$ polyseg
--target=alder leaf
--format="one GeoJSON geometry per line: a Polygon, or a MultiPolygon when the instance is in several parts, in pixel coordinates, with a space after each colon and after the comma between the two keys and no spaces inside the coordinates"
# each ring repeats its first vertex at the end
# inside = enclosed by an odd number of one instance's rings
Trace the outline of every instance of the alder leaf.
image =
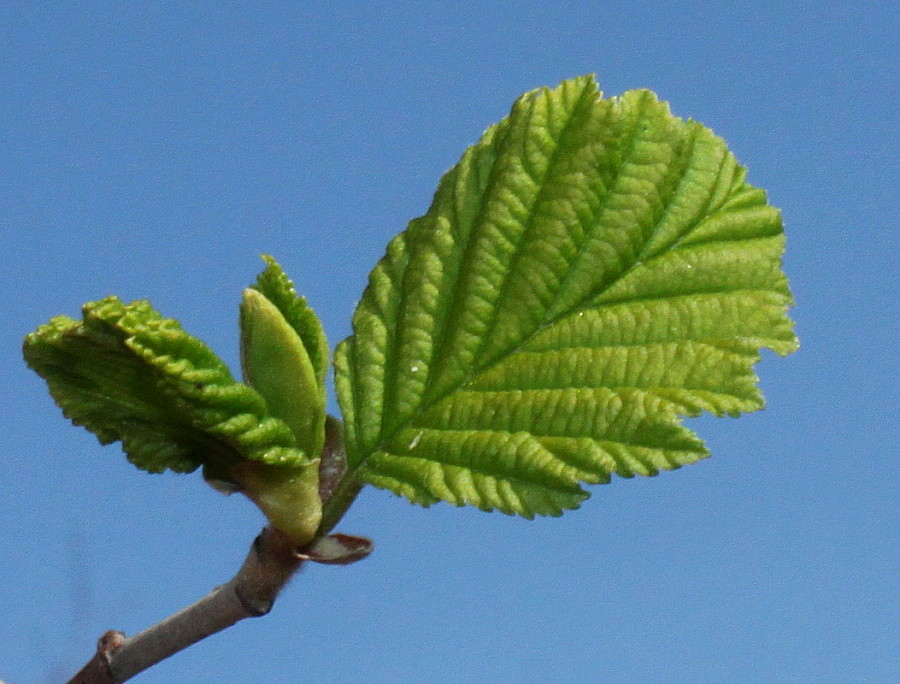
{"type": "Polygon", "coordinates": [[[149,472],[191,472],[203,464],[207,477],[229,481],[235,465],[247,461],[275,467],[301,467],[313,461],[297,447],[294,434],[282,420],[269,415],[265,399],[251,387],[235,381],[225,364],[199,340],[185,333],[176,320],[163,318],[144,300],[126,305],[114,296],[83,306],[83,321],[58,316],[26,337],[23,350],[27,364],[47,381],[52,396],[69,419],[93,432],[104,445],[119,440],[131,463],[149,472]]]}
{"type": "Polygon", "coordinates": [[[241,362],[245,381],[265,398],[270,414],[285,421],[295,434],[298,446],[308,454],[318,455],[322,449],[325,437],[325,410],[326,396],[324,382],[328,359],[327,344],[319,319],[303,298],[297,296],[292,283],[275,260],[265,256],[268,265],[258,278],[256,285],[245,290],[240,308],[241,346],[241,362]]]}
{"type": "Polygon", "coordinates": [[[320,320],[308,304],[304,297],[297,296],[294,285],[274,258],[268,255],[262,255],[267,267],[259,275],[255,284],[251,287],[266,296],[278,309],[299,336],[309,357],[319,385],[323,405],[325,400],[324,384],[328,368],[329,352],[327,341],[320,320]]]}
{"type": "Polygon", "coordinates": [[[335,350],[336,388],[344,416],[349,477],[388,489],[424,506],[439,501],[526,516],[560,514],[588,497],[581,484],[609,482],[611,476],[653,475],[707,456],[703,442],[680,423],[679,416],[738,414],[763,407],[752,368],[764,346],[784,356],[798,346],[785,310],[792,302],[780,264],[784,238],[779,212],[766,204],[765,193],[745,182],[745,173],[721,140],[697,122],[678,120],[650,91],[631,91],[618,98],[602,99],[592,76],[522,95],[505,119],[490,129],[441,180],[430,210],[389,243],[353,316],[353,334],[335,350]]]}

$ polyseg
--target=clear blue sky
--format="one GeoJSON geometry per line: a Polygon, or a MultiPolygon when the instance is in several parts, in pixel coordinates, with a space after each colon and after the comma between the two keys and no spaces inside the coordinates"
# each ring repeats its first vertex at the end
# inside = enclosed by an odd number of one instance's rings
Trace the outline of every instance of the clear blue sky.
{"type": "Polygon", "coordinates": [[[218,635],[140,676],[137,682],[900,682],[900,504],[897,415],[898,90],[898,8],[890,2],[429,2],[64,2],[19,2],[0,5],[0,274],[4,290],[0,340],[2,451],[0,462],[0,679],[10,684],[60,681],[81,666],[106,628],[134,634],[229,579],[264,521],[242,497],[224,498],[193,476],[147,476],[63,418],[19,353],[23,335],[55,314],[77,315],[81,303],[114,293],[126,299],[147,298],[236,365],[238,297],[263,266],[259,253],[276,255],[321,315],[332,344],[348,335],[351,310],[388,239],[426,209],[439,177],[523,91],[594,71],[608,94],[649,86],[679,115],[701,120],[722,136],[784,214],[801,352],[783,361],[768,354],[758,367],[769,408],[737,420],[692,420],[715,456],[678,472],[595,487],[584,507],[559,519],[523,520],[441,505],[422,510],[377,489],[365,492],[339,529],[373,537],[378,547],[367,561],[346,568],[310,567],[291,584],[271,614],[218,635]]]}

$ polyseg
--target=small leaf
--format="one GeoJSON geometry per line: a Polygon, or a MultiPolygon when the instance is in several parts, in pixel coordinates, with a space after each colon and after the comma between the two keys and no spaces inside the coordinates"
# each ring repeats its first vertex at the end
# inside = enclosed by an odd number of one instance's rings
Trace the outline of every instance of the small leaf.
{"type": "Polygon", "coordinates": [[[701,441],[677,420],[703,411],[731,416],[763,407],[752,368],[764,346],[786,355],[798,346],[785,311],[792,300],[779,264],[784,242],[779,214],[751,184],[723,141],[698,123],[677,119],[648,91],[630,91],[620,98],[601,99],[594,78],[583,77],[521,96],[508,117],[489,130],[441,180],[430,210],[394,239],[374,271],[353,319],[353,334],[335,350],[336,388],[344,416],[349,478],[382,486],[425,506],[439,500],[522,515],[559,514],[588,496],[579,483],[606,483],[614,473],[627,477],[675,468],[708,455],[701,441]]]}
{"type": "Polygon", "coordinates": [[[93,432],[104,445],[119,440],[130,461],[144,470],[190,472],[202,465],[209,476],[229,482],[232,466],[244,460],[279,466],[301,466],[311,461],[297,446],[292,430],[281,420],[269,415],[265,401],[257,392],[243,383],[235,382],[225,364],[200,341],[184,332],[176,320],[162,318],[145,300],[126,305],[114,296],[84,306],[82,321],[59,316],[26,337],[23,350],[27,364],[47,381],[52,396],[69,419],[93,432]]]}
{"type": "Polygon", "coordinates": [[[328,368],[329,352],[327,341],[319,318],[309,306],[305,298],[297,295],[293,284],[275,259],[267,255],[263,255],[268,267],[258,277],[253,289],[257,290],[272,302],[299,336],[308,355],[318,381],[324,406],[325,389],[324,384],[328,368]]]}
{"type": "Polygon", "coordinates": [[[246,382],[265,398],[270,414],[284,421],[294,433],[299,448],[311,455],[318,455],[324,441],[324,426],[325,416],[324,395],[321,391],[309,356],[299,335],[288,323],[279,309],[260,291],[248,288],[244,292],[240,310],[241,344],[241,359],[246,382]]]}

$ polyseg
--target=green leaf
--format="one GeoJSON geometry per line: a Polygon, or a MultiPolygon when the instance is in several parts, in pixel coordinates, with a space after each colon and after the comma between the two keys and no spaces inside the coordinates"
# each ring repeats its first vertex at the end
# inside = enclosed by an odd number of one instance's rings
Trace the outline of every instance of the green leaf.
{"type": "Polygon", "coordinates": [[[780,218],[719,139],[698,123],[677,119],[649,91],[632,91],[619,98],[602,99],[592,76],[522,95],[507,118],[489,130],[441,180],[430,210],[389,243],[353,316],[353,334],[335,350],[336,386],[345,421],[350,477],[392,490],[424,506],[440,500],[523,515],[557,515],[587,498],[579,483],[606,483],[614,472],[624,477],[675,468],[708,455],[700,439],[681,425],[678,416],[738,414],[764,405],[752,369],[763,346],[785,355],[798,346],[785,312],[792,300],[779,265],[784,240],[780,218]]]}
{"type": "Polygon", "coordinates": [[[208,477],[230,480],[232,467],[247,460],[273,466],[303,466],[311,461],[297,446],[294,435],[283,421],[269,415],[264,398],[247,385],[234,381],[227,367],[200,341],[184,332],[176,320],[162,318],[145,300],[126,305],[114,296],[84,306],[82,321],[59,316],[26,337],[23,350],[27,364],[47,381],[52,396],[69,419],[93,432],[104,445],[119,440],[130,461],[146,471],[190,472],[202,465],[208,477]]]}
{"type": "Polygon", "coordinates": [[[320,320],[304,298],[297,295],[293,284],[276,260],[270,256],[263,255],[268,267],[258,277],[253,288],[261,293],[275,305],[300,338],[308,355],[318,383],[323,405],[325,401],[325,378],[328,370],[329,352],[327,341],[320,320]]]}
{"type": "Polygon", "coordinates": [[[244,292],[240,310],[241,344],[241,357],[245,380],[265,398],[270,413],[285,422],[291,429],[297,440],[298,447],[308,454],[319,455],[324,441],[325,407],[324,393],[318,383],[308,354],[300,337],[273,303],[259,291],[247,288],[244,292]]]}

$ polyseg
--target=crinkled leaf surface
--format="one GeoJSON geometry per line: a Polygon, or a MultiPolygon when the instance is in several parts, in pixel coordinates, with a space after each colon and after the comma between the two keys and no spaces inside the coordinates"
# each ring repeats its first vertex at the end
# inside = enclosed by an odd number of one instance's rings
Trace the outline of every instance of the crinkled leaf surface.
{"type": "Polygon", "coordinates": [[[59,316],[26,337],[23,350],[27,364],[47,381],[51,394],[70,420],[89,429],[105,444],[120,440],[130,461],[144,470],[190,472],[203,464],[208,475],[228,479],[230,469],[239,462],[249,461],[278,466],[299,466],[311,461],[296,445],[294,435],[284,422],[267,414],[266,401],[251,387],[235,381],[224,363],[200,341],[184,332],[176,320],[162,318],[145,300],[126,305],[114,296],[84,306],[82,321],[59,316]]]}
{"type": "Polygon", "coordinates": [[[325,401],[324,383],[328,367],[329,351],[325,334],[318,317],[304,298],[297,295],[294,285],[274,258],[264,254],[267,267],[258,277],[256,282],[252,287],[267,297],[279,310],[301,339],[308,354],[319,384],[323,405],[325,401]]]}
{"type": "Polygon", "coordinates": [[[268,263],[266,270],[260,275],[256,286],[245,290],[241,306],[241,359],[245,381],[265,397],[270,414],[280,418],[292,429],[299,447],[309,454],[318,455],[322,449],[325,433],[325,401],[324,373],[328,361],[326,340],[319,319],[302,298],[297,296],[291,282],[274,259],[265,256],[268,263]]]}
{"type": "Polygon", "coordinates": [[[439,500],[524,515],[559,514],[588,496],[579,483],[606,483],[614,472],[624,477],[675,468],[708,455],[700,439],[680,424],[678,416],[738,414],[763,407],[752,369],[762,346],[784,355],[797,347],[786,309],[792,301],[779,264],[784,242],[779,214],[751,184],[723,142],[698,123],[677,119],[649,91],[630,91],[620,98],[602,99],[592,77],[583,77],[521,96],[506,119],[490,129],[442,179],[430,210],[394,239],[374,271],[353,319],[353,335],[339,345],[335,358],[337,391],[344,415],[349,465],[361,481],[384,487],[425,506],[439,500]]]}

